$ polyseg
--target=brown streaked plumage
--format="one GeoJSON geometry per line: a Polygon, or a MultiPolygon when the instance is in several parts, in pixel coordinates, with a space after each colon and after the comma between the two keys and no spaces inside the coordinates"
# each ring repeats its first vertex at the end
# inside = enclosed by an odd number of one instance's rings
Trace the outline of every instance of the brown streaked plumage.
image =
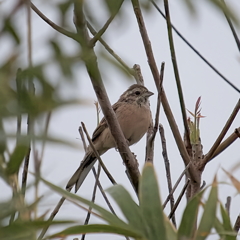
{"type": "MultiPolygon", "coordinates": [[[[151,113],[148,98],[154,94],[145,87],[141,85],[135,84],[127,89],[120,97],[118,101],[112,106],[124,135],[127,140],[128,140],[129,146],[139,141],[143,136],[146,132],[151,122],[151,113]]],[[[96,150],[97,150],[100,155],[104,154],[108,150],[115,147],[115,142],[108,127],[107,123],[105,118],[103,118],[94,132],[92,137],[92,141],[96,150]]],[[[96,158],[90,146],[87,149],[85,156],[80,165],[69,181],[66,187],[68,189],[74,185],[75,185],[75,193],[79,189],[86,177],[96,161],[96,158]]]]}

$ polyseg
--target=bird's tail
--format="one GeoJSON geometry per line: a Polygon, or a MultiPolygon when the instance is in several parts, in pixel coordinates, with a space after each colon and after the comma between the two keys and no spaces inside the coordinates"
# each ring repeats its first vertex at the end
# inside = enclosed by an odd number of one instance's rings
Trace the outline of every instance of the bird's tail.
{"type": "Polygon", "coordinates": [[[75,193],[76,193],[82,184],[89,172],[92,168],[96,161],[97,160],[93,153],[90,153],[86,155],[85,156],[79,167],[73,175],[67,184],[66,189],[68,189],[75,185],[75,193]]]}

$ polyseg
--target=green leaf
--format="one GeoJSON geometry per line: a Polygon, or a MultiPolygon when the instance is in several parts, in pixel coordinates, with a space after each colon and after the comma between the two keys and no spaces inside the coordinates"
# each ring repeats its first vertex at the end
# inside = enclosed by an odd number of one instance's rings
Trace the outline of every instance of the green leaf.
{"type": "Polygon", "coordinates": [[[141,236],[135,233],[137,232],[126,229],[114,226],[107,225],[101,224],[93,224],[91,225],[81,225],[68,228],[60,232],[53,235],[46,237],[49,239],[58,237],[63,238],[70,235],[80,234],[89,233],[108,233],[119,234],[119,235],[132,237],[136,239],[136,238],[141,239],[141,236]]]}
{"type": "Polygon", "coordinates": [[[154,166],[150,163],[146,163],[144,167],[141,179],[140,178],[139,192],[140,208],[145,219],[145,224],[147,225],[148,233],[147,239],[152,240],[161,239],[166,240],[167,238],[165,226],[164,221],[164,215],[159,194],[159,189],[155,173],[153,167],[154,166]]]}
{"type": "Polygon", "coordinates": [[[177,234],[176,229],[170,221],[168,217],[165,215],[164,214],[165,219],[165,223],[166,231],[167,238],[165,239],[173,240],[177,240],[177,234]]]}
{"type": "Polygon", "coordinates": [[[202,196],[204,191],[202,191],[197,194],[188,202],[183,214],[179,229],[178,230],[178,240],[185,239],[185,240],[192,239],[196,225],[196,222],[198,214],[198,210],[201,200],[202,196]]]}
{"type": "Polygon", "coordinates": [[[29,147],[29,137],[27,136],[23,137],[22,136],[19,140],[19,144],[17,145],[16,146],[13,152],[10,157],[10,158],[7,164],[6,173],[9,175],[16,173],[19,169],[20,166],[26,155],[27,151],[29,147]]]}
{"type": "Polygon", "coordinates": [[[114,199],[116,201],[122,212],[128,221],[130,226],[132,227],[143,234],[143,235],[146,234],[145,224],[142,217],[141,212],[138,205],[134,202],[129,193],[125,190],[123,186],[119,185],[115,185],[107,190],[107,191],[114,199]]]}
{"type": "Polygon", "coordinates": [[[231,222],[228,214],[222,204],[220,202],[220,207],[223,223],[224,230],[228,232],[232,232],[232,234],[230,235],[226,235],[225,238],[227,240],[236,240],[236,233],[233,229],[231,225],[231,222]],[[234,235],[235,233],[235,237],[234,235]]]}
{"type": "Polygon", "coordinates": [[[3,240],[16,240],[23,239],[27,240],[28,239],[30,240],[35,239],[34,236],[36,234],[36,230],[41,229],[47,226],[52,225],[56,225],[74,223],[71,221],[51,221],[53,222],[45,221],[40,221],[37,220],[33,221],[16,221],[9,225],[4,227],[0,227],[0,239],[3,240]]]}
{"type": "Polygon", "coordinates": [[[5,19],[3,31],[8,32],[13,38],[17,44],[20,44],[20,39],[15,27],[12,23],[10,18],[6,18],[8,19],[5,19]]]}
{"type": "Polygon", "coordinates": [[[206,239],[210,232],[214,224],[216,216],[217,197],[218,193],[217,188],[217,183],[216,178],[215,176],[212,186],[209,196],[209,197],[204,207],[204,211],[198,228],[197,231],[196,240],[202,240],[206,239]]]}
{"type": "Polygon", "coordinates": [[[100,217],[104,220],[107,221],[110,225],[114,226],[131,231],[132,231],[132,228],[131,227],[116,216],[110,212],[99,206],[90,201],[85,199],[81,197],[71,193],[59,187],[58,187],[51,183],[41,178],[42,181],[53,190],[63,196],[67,199],[71,199],[71,200],[83,203],[91,207],[100,213],[100,217]]]}

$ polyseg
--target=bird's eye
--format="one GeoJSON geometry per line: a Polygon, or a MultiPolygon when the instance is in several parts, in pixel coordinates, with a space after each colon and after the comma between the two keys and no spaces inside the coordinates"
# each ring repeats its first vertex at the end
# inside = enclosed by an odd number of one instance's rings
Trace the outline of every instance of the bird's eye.
{"type": "Polygon", "coordinates": [[[135,93],[136,95],[140,95],[140,91],[136,91],[135,93]]]}

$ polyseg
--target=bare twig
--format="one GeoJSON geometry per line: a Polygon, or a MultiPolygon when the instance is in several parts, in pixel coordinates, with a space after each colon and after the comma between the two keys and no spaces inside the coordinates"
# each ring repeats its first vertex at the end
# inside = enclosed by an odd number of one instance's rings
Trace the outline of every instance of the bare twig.
{"type": "Polygon", "coordinates": [[[180,103],[181,110],[184,126],[186,141],[186,148],[191,149],[190,136],[189,127],[188,126],[186,113],[186,109],[184,101],[183,92],[182,90],[180,78],[177,63],[177,59],[176,57],[174,44],[173,40],[171,22],[169,8],[168,4],[168,0],[164,0],[165,13],[166,17],[166,21],[167,25],[169,42],[171,55],[172,62],[175,76],[180,103]]]}
{"type": "Polygon", "coordinates": [[[81,122],[83,130],[84,131],[86,135],[90,145],[95,155],[104,171],[109,179],[112,183],[112,184],[116,184],[116,182],[112,175],[111,174],[106,167],[97,151],[94,146],[88,133],[84,123],[82,122],[81,122]]]}
{"type": "Polygon", "coordinates": [[[49,25],[54,29],[64,35],[75,40],[75,41],[79,42],[79,36],[75,33],[70,32],[59,26],[53,22],[42,13],[31,1],[31,7],[36,14],[41,18],[49,25]]]}
{"type": "Polygon", "coordinates": [[[168,217],[170,218],[168,219],[171,219],[177,208],[187,188],[190,182],[190,179],[187,179],[187,180],[177,200],[175,204],[168,217]]]}
{"type": "MultiPolygon", "coordinates": [[[[120,63],[125,70],[126,72],[135,77],[134,75],[134,71],[130,68],[128,66],[113,50],[102,38],[99,38],[99,41],[105,48],[109,53],[110,54],[120,63]]],[[[97,34],[97,33],[90,23],[88,22],[87,21],[87,26],[90,31],[93,35],[97,34]]]]}
{"type": "MultiPolygon", "coordinates": [[[[65,197],[62,197],[52,212],[50,216],[47,221],[50,222],[52,221],[58,212],[62,205],[66,199],[65,197]]],[[[38,238],[38,240],[41,240],[43,238],[47,231],[50,225],[45,227],[44,227],[41,232],[38,238]]],[[[70,192],[72,188],[73,187],[69,188],[66,190],[70,192]]]]}
{"type": "Polygon", "coordinates": [[[230,218],[230,208],[231,202],[231,198],[232,197],[228,196],[226,201],[225,208],[230,218]]]}
{"type": "Polygon", "coordinates": [[[221,143],[214,153],[210,160],[211,160],[221,153],[222,152],[233,143],[236,139],[240,138],[240,127],[236,129],[235,130],[226,140],[225,140],[221,143]]]}
{"type": "MultiPolygon", "coordinates": [[[[27,32],[28,52],[28,64],[29,68],[32,68],[32,39],[31,20],[31,1],[29,0],[26,1],[27,13],[27,32]]],[[[22,176],[22,192],[24,198],[25,196],[25,194],[27,182],[28,169],[30,156],[31,150],[31,142],[30,140],[27,153],[25,157],[24,164],[24,166],[22,176]]],[[[29,136],[33,134],[33,119],[30,113],[28,113],[28,118],[27,122],[28,126],[27,129],[27,133],[29,136]]],[[[28,83],[28,89],[31,94],[34,94],[35,90],[32,77],[29,76],[28,83]]]]}
{"type": "Polygon", "coordinates": [[[238,112],[240,108],[240,100],[238,100],[238,102],[235,107],[233,111],[225,125],[220,134],[216,140],[212,147],[209,151],[205,156],[205,157],[202,162],[201,167],[202,168],[204,168],[207,163],[208,162],[209,162],[214,153],[220,144],[225,135],[230,127],[238,112]]]}
{"type": "Polygon", "coordinates": [[[154,142],[156,134],[158,130],[159,120],[160,108],[161,100],[161,96],[162,84],[163,80],[165,63],[163,62],[161,66],[160,75],[160,79],[158,89],[157,87],[158,92],[158,96],[156,113],[155,118],[155,123],[152,129],[152,131],[149,131],[147,135],[146,153],[145,161],[148,161],[153,162],[154,148],[154,142]]]}
{"type": "Polygon", "coordinates": [[[118,6],[117,7],[111,15],[110,17],[104,25],[94,36],[90,41],[90,45],[95,45],[95,44],[101,37],[107,29],[117,14],[120,9],[123,2],[123,0],[119,1],[117,3],[118,6]]]}
{"type": "Polygon", "coordinates": [[[137,83],[137,84],[144,85],[144,81],[141,71],[140,65],[136,64],[135,63],[133,67],[135,79],[137,83]]]}
{"type": "MultiPolygon", "coordinates": [[[[226,14],[227,13],[223,12],[228,23],[231,30],[237,46],[239,51],[240,51],[240,41],[238,37],[234,27],[231,20],[230,19],[226,14]]],[[[226,4],[224,0],[222,0],[223,3],[226,7],[226,4]]]]}
{"type": "Polygon", "coordinates": [[[78,128],[80,136],[83,143],[84,149],[86,153],[87,147],[86,143],[82,129],[81,125],[80,127],[79,125],[79,130],[78,128]]]}
{"type": "Polygon", "coordinates": [[[238,233],[238,232],[240,228],[240,216],[239,214],[235,222],[234,226],[234,230],[238,233]]]}
{"type": "Polygon", "coordinates": [[[138,186],[140,173],[138,168],[137,163],[133,156],[125,139],[115,114],[112,108],[105,89],[98,67],[95,53],[89,45],[89,37],[86,26],[86,22],[85,17],[83,11],[83,1],[74,1],[74,6],[75,22],[78,32],[81,37],[80,39],[80,43],[85,54],[82,55],[87,56],[82,58],[83,62],[84,60],[89,75],[103,113],[105,117],[110,130],[113,137],[116,142],[117,147],[121,156],[130,175],[134,186],[135,191],[138,192],[138,186]]]}
{"type": "MultiPolygon", "coordinates": [[[[190,48],[191,49],[213,70],[216,73],[227,83],[238,92],[240,93],[240,89],[238,88],[229,80],[213,66],[206,58],[201,55],[197,49],[193,47],[193,45],[189,43],[183,35],[177,30],[175,26],[171,24],[172,29],[176,32],[176,33],[190,48]]],[[[160,14],[166,19],[166,17],[159,7],[157,5],[153,0],[150,0],[151,2],[160,14]]]]}
{"type": "MultiPolygon", "coordinates": [[[[168,185],[169,194],[170,198],[170,202],[171,210],[173,209],[174,205],[174,197],[172,193],[170,196],[170,194],[172,191],[172,183],[171,176],[170,165],[167,152],[166,140],[164,132],[164,128],[163,128],[162,124],[159,125],[159,129],[162,145],[162,153],[165,165],[166,172],[166,176],[168,185]]],[[[172,219],[172,221],[175,227],[176,227],[176,223],[175,214],[173,214],[172,219]]]]}
{"type": "MultiPolygon", "coordinates": [[[[99,179],[101,168],[100,162],[98,165],[98,171],[96,177],[96,179],[93,190],[91,202],[92,201],[94,204],[95,200],[97,187],[99,179]]],[[[90,219],[92,207],[89,207],[89,211],[88,212],[85,220],[84,225],[87,225],[90,219]]],[[[83,234],[81,239],[83,240],[85,239],[85,235],[87,234],[83,234]]],[[[95,171],[95,168],[94,169],[95,171]]]]}
{"type": "Polygon", "coordinates": [[[186,173],[191,163],[191,161],[186,167],[179,177],[174,186],[172,189],[172,190],[169,194],[162,206],[163,208],[163,210],[166,206],[171,197],[175,191],[180,182],[182,178],[186,173]]]}

